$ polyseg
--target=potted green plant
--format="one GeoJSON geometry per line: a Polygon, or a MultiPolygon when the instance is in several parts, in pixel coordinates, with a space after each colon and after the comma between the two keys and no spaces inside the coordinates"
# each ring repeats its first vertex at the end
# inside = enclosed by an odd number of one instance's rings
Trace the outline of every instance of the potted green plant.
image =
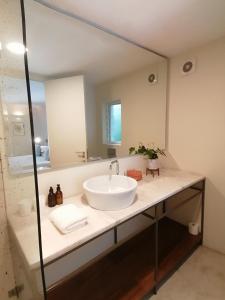
{"type": "Polygon", "coordinates": [[[157,147],[156,149],[155,147],[149,148],[140,143],[137,149],[134,147],[129,148],[129,154],[141,154],[147,157],[148,159],[148,168],[151,170],[155,170],[159,169],[158,159],[158,155],[166,156],[165,151],[157,147]]]}

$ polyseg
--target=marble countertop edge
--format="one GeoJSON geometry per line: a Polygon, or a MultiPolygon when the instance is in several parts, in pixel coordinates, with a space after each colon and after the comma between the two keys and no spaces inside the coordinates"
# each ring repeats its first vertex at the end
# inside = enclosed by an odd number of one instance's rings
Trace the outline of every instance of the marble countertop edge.
{"type": "MultiPolygon", "coordinates": [[[[61,235],[47,218],[51,210],[46,207],[42,221],[42,233],[43,259],[44,265],[49,264],[78,248],[101,235],[107,232],[156,205],[172,196],[205,179],[204,176],[193,173],[180,170],[173,170],[163,169],[159,177],[152,178],[150,174],[142,180],[138,185],[137,192],[137,198],[131,206],[119,211],[100,211],[90,207],[87,203],[83,202],[83,198],[81,194],[65,199],[65,203],[73,203],[85,209],[90,222],[87,226],[77,230],[70,234],[66,235],[61,235]]],[[[34,251],[28,245],[35,239],[34,234],[37,230],[34,219],[32,226],[27,226],[32,217],[23,218],[16,216],[11,216],[9,219],[10,226],[14,232],[17,241],[30,268],[33,269],[40,267],[40,258],[38,250],[34,251]]]]}

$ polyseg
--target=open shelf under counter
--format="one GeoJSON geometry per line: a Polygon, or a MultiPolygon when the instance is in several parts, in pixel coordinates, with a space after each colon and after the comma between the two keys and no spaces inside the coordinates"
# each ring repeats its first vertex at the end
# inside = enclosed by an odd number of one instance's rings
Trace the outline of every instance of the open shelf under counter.
{"type": "Polygon", "coordinates": [[[175,272],[182,264],[193,252],[197,247],[201,245],[202,237],[201,232],[197,235],[191,235],[188,231],[188,227],[181,224],[173,220],[168,218],[163,218],[159,223],[159,261],[157,277],[157,288],[161,286],[163,282],[175,272]]]}
{"type": "Polygon", "coordinates": [[[74,299],[79,300],[89,299],[96,300],[139,300],[151,295],[156,287],[172,272],[177,269],[180,265],[201,243],[201,235],[193,236],[188,233],[187,227],[168,218],[164,218],[159,221],[159,263],[157,277],[155,277],[155,223],[151,226],[114,250],[90,266],[78,273],[72,274],[66,279],[49,289],[48,294],[48,300],[57,300],[61,299],[68,300],[74,299]]]}

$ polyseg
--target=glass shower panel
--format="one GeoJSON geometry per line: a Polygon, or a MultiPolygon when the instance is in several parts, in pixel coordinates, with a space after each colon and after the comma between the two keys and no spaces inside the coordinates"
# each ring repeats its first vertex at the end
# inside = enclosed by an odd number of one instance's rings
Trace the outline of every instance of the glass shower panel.
{"type": "Polygon", "coordinates": [[[0,0],[0,99],[0,128],[1,132],[0,147],[6,209],[10,242],[11,255],[13,263],[15,283],[15,289],[10,291],[11,295],[17,295],[20,300],[40,300],[45,299],[44,287],[44,277],[40,252],[41,246],[39,219],[39,215],[36,203],[36,188],[35,184],[36,172],[34,169],[32,146],[32,129],[30,121],[30,113],[25,72],[24,57],[24,51],[27,51],[23,45],[23,37],[21,11],[21,4],[19,0],[0,0]]]}

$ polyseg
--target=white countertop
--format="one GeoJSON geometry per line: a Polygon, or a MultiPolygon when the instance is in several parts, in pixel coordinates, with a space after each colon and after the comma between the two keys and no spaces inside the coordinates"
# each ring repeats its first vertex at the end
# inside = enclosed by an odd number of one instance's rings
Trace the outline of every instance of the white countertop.
{"type": "MultiPolygon", "coordinates": [[[[162,169],[159,176],[152,177],[151,175],[146,176],[143,180],[138,183],[137,195],[133,204],[127,208],[117,211],[102,211],[91,208],[83,198],[82,194],[64,200],[64,204],[73,203],[84,209],[88,217],[88,224],[68,234],[61,234],[47,218],[52,209],[47,207],[41,213],[42,239],[43,255],[44,264],[48,263],[84,243],[130,218],[190,186],[205,178],[200,175],[188,172],[176,170],[170,170],[162,169]]],[[[25,217],[21,217],[16,214],[9,217],[9,222],[12,229],[23,253],[27,263],[32,270],[39,266],[39,257],[36,213],[32,212],[31,216],[25,217]]]]}

